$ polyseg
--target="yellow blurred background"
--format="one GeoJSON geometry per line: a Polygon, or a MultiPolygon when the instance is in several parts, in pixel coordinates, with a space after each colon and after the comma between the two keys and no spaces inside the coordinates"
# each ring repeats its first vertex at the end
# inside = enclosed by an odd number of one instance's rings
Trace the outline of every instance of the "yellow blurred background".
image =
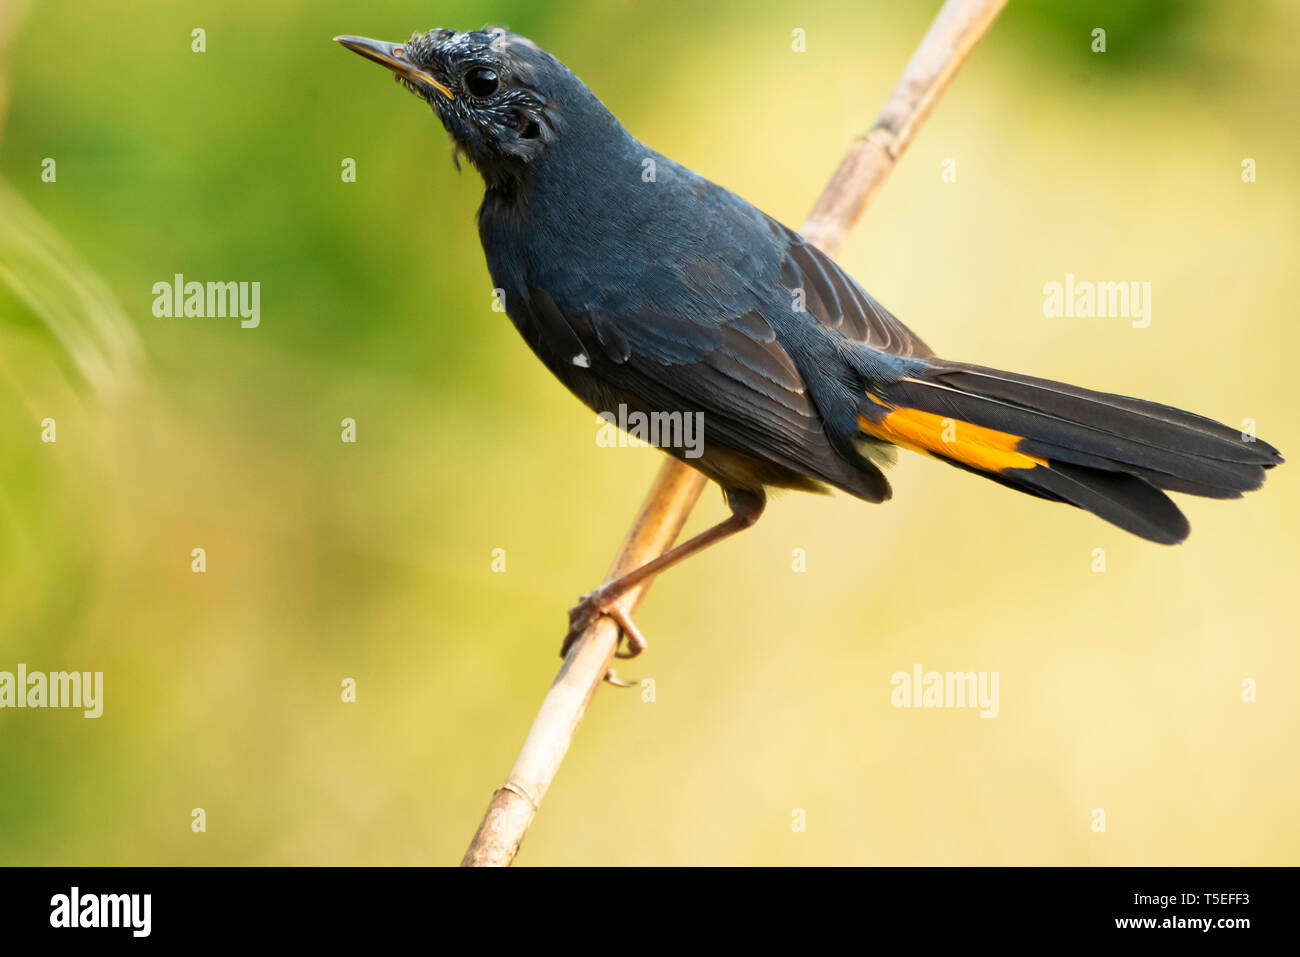
{"type": "MultiPolygon", "coordinates": [[[[0,669],[104,671],[104,713],[0,710],[0,864],[454,864],[511,764],[556,667],[569,604],[599,581],[661,460],[658,451],[598,447],[595,417],[552,380],[492,303],[473,216],[482,191],[476,173],[456,174],[441,124],[381,71],[330,42],[340,32],[400,40],[416,30],[507,23],[573,67],[637,137],[797,226],[851,139],[868,125],[940,4],[613,2],[163,3],[7,2],[0,9],[0,562],[0,669]],[[154,318],[152,285],[175,275],[262,283],[261,324],[154,318]],[[356,419],[357,443],[339,440],[344,417],[356,419]],[[43,419],[57,420],[57,443],[41,442],[43,419]],[[339,700],[345,678],[356,679],[356,704],[339,700]],[[191,831],[192,809],[206,810],[207,832],[191,831]]],[[[1078,511],[1038,501],[916,456],[900,455],[888,505],[796,494],[778,498],[756,528],[662,578],[637,617],[652,646],[621,673],[655,680],[655,694],[602,689],[523,848],[520,864],[1296,864],[1300,847],[1295,593],[1300,557],[1295,464],[1239,503],[1180,498],[1194,534],[1177,549],[1146,544],[1078,511]],[[926,670],[999,672],[1000,714],[892,708],[890,676],[920,663],[926,670]]],[[[1295,3],[1011,2],[927,123],[840,256],[849,271],[944,355],[1167,402],[1236,424],[1248,418],[1285,454],[1300,455],[1295,378],[1300,128],[1295,3]],[[1152,323],[1043,317],[1043,286],[1066,278],[1152,283],[1152,323]],[[1093,28],[1107,29],[1107,53],[1091,52],[1093,28]]],[[[726,514],[710,488],[687,531],[726,514]]]]}

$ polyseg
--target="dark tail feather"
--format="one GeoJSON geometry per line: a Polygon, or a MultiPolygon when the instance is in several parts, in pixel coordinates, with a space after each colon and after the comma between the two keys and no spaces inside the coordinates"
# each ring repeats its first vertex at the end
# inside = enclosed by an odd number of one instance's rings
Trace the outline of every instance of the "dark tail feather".
{"type": "Polygon", "coordinates": [[[1240,432],[1218,422],[1164,405],[961,363],[932,360],[926,371],[871,390],[860,423],[865,434],[931,454],[1025,492],[1073,504],[1143,538],[1168,545],[1184,540],[1190,528],[1184,516],[1162,490],[1219,498],[1236,498],[1264,483],[1265,470],[1283,461],[1276,449],[1262,441],[1245,439],[1240,432]]]}

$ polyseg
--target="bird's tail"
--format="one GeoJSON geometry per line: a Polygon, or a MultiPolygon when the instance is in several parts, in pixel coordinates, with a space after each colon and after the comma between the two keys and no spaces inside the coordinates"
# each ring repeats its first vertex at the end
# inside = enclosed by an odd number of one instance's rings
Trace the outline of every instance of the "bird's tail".
{"type": "Polygon", "coordinates": [[[927,454],[1029,494],[1072,504],[1139,536],[1165,545],[1180,542],[1189,534],[1189,523],[1164,490],[1216,498],[1235,498],[1262,485],[1267,469],[1283,461],[1275,448],[1224,424],[1164,405],[962,363],[930,359],[927,369],[887,385],[872,385],[858,420],[863,435],[927,454]]]}

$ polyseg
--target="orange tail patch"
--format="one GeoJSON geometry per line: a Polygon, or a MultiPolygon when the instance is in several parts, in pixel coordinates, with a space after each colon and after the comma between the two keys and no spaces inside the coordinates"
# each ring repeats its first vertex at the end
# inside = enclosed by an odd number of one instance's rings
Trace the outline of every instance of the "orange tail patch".
{"type": "Polygon", "coordinates": [[[859,426],[865,434],[923,454],[936,454],[988,472],[1049,466],[1047,460],[1021,452],[1016,448],[1023,437],[914,409],[888,406],[869,395],[873,402],[889,410],[882,420],[874,422],[864,416],[859,416],[859,426]]]}

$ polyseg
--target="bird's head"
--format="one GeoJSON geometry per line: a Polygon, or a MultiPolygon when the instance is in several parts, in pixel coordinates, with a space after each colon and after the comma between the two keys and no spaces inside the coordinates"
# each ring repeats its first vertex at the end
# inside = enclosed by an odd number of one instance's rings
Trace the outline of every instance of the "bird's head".
{"type": "Polygon", "coordinates": [[[351,36],[335,37],[343,46],[392,70],[399,83],[429,103],[455,141],[457,151],[467,156],[490,184],[521,178],[525,169],[543,156],[567,116],[582,110],[588,100],[600,106],[584,85],[555,58],[527,39],[498,27],[466,32],[441,29],[413,35],[404,43],[392,43],[351,36]]]}

